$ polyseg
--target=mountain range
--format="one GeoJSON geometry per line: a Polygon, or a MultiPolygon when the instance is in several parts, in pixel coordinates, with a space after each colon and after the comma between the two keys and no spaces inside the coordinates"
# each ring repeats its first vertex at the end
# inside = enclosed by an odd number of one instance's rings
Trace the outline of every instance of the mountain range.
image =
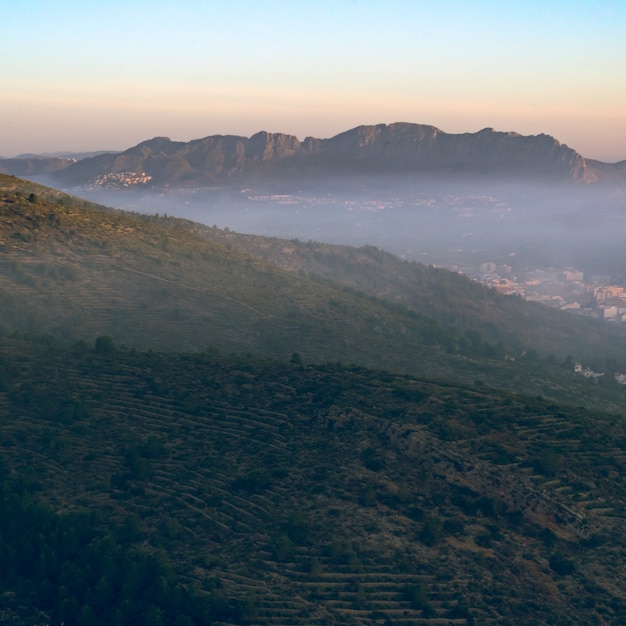
{"type": "MultiPolygon", "coordinates": [[[[576,183],[623,182],[626,178],[626,161],[612,164],[587,159],[549,135],[524,136],[514,132],[499,132],[489,127],[475,133],[449,134],[427,124],[393,123],[357,127],[327,139],[308,137],[302,141],[293,135],[260,132],[248,138],[234,135],[216,135],[185,142],[173,141],[165,137],[152,138],[120,153],[108,153],[74,161],[63,159],[16,159],[0,161],[0,172],[22,175],[51,172],[59,183],[71,186],[101,184],[106,175],[134,174],[137,178],[126,176],[124,186],[183,187],[226,185],[247,185],[255,182],[292,184],[350,176],[395,175],[456,177],[481,176],[576,183]]],[[[106,181],[113,186],[117,182],[114,176],[106,181]]]]}

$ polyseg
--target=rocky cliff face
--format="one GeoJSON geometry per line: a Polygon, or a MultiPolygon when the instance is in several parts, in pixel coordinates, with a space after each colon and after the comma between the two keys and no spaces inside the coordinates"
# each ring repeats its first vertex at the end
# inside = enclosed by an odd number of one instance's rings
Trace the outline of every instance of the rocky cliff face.
{"type": "Polygon", "coordinates": [[[590,168],[581,155],[548,135],[524,136],[510,132],[497,132],[490,128],[474,133],[448,134],[432,126],[403,123],[361,126],[327,139],[306,138],[302,143],[294,136],[277,133],[260,132],[249,138],[234,136],[212,136],[188,142],[174,142],[161,137],[146,141],[118,155],[103,155],[79,161],[59,173],[67,183],[84,184],[107,173],[124,172],[144,173],[150,176],[152,185],[245,184],[248,178],[291,179],[295,176],[314,176],[352,174],[430,174],[463,176],[488,175],[574,182],[596,182],[598,168],[590,168]]]}
{"type": "Polygon", "coordinates": [[[528,175],[580,182],[592,182],[587,174],[585,161],[581,155],[547,135],[523,136],[516,133],[497,132],[488,127],[476,133],[449,134],[431,126],[398,123],[389,125],[362,126],[322,142],[321,154],[350,161],[367,160],[376,161],[383,171],[391,167],[405,171],[480,174],[528,175]]]}

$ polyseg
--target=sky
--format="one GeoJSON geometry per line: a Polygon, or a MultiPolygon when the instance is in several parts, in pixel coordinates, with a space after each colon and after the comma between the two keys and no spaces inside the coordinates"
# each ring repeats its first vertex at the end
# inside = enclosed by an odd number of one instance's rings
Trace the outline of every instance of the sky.
{"type": "Polygon", "coordinates": [[[261,130],[324,138],[363,124],[406,122],[429,124],[449,133],[476,132],[486,127],[530,135],[547,133],[587,157],[611,162],[626,159],[626,2],[622,0],[299,0],[106,0],[0,0],[3,15],[0,42],[0,156],[63,151],[122,150],[159,135],[182,141],[218,134],[251,135],[261,130]]]}

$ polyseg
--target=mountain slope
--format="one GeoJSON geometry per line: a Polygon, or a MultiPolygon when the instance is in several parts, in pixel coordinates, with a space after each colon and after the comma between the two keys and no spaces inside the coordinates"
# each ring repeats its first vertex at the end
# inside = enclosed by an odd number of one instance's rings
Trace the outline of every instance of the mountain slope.
{"type": "Polygon", "coordinates": [[[226,245],[288,271],[307,276],[322,283],[336,283],[355,293],[363,293],[398,304],[435,319],[445,328],[459,334],[476,333],[491,343],[500,343],[508,350],[519,353],[532,347],[544,356],[551,354],[562,361],[570,353],[580,359],[597,359],[601,353],[606,357],[622,359],[615,352],[612,357],[606,351],[611,343],[623,344],[624,333],[591,319],[571,315],[514,297],[505,297],[455,272],[406,261],[373,246],[354,247],[243,234],[169,217],[146,217],[145,219],[184,228],[207,239],[226,245]]]}
{"type": "MultiPolygon", "coordinates": [[[[119,212],[94,210],[74,203],[63,204],[63,197],[54,202],[6,190],[2,200],[2,291],[3,297],[2,322],[30,332],[50,332],[61,337],[92,342],[97,336],[107,334],[130,348],[183,351],[200,350],[213,346],[226,351],[251,352],[286,358],[293,352],[301,352],[308,360],[349,359],[371,364],[386,362],[412,370],[429,342],[424,336],[438,333],[434,320],[392,309],[385,303],[363,299],[330,285],[321,285],[302,276],[276,268],[227,247],[207,241],[181,229],[161,227],[119,212]]],[[[429,352],[443,349],[431,344],[429,352]]]]}
{"type": "MultiPolygon", "coordinates": [[[[555,405],[539,399],[500,393],[483,386],[460,387],[360,368],[299,366],[246,359],[94,351],[70,352],[22,341],[0,339],[0,451],[6,485],[20,495],[14,502],[35,502],[58,514],[74,513],[83,530],[70,533],[63,549],[74,553],[71,572],[42,535],[34,537],[45,554],[4,584],[7,591],[5,611],[24,623],[39,609],[54,623],[106,625],[126,607],[153,605],[148,613],[136,615],[132,624],[155,624],[155,615],[166,615],[175,573],[186,589],[214,605],[220,597],[223,607],[218,617],[201,616],[181,623],[325,624],[622,623],[626,616],[623,525],[626,514],[624,419],[555,405]],[[110,581],[112,566],[89,561],[93,544],[115,556],[117,547],[131,556],[139,550],[155,556],[162,580],[147,588],[137,581],[137,565],[124,581],[110,581]]],[[[3,546],[19,546],[22,558],[33,551],[32,538],[21,539],[19,526],[3,546]]],[[[38,513],[31,507],[22,524],[25,533],[38,513]]]]}
{"type": "MultiPolygon", "coordinates": [[[[225,352],[251,353],[287,359],[296,352],[307,362],[341,361],[472,381],[480,375],[495,385],[545,393],[546,378],[557,381],[555,389],[577,387],[576,393],[588,394],[568,373],[556,368],[548,378],[542,371],[546,363],[503,362],[506,351],[519,357],[526,350],[546,357],[551,351],[560,361],[569,354],[618,368],[626,359],[623,335],[605,325],[503,297],[451,272],[405,263],[374,248],[356,249],[250,238],[220,231],[215,242],[207,239],[209,229],[184,221],[133,216],[93,205],[45,188],[7,177],[0,206],[3,257],[0,266],[1,321],[6,332],[15,329],[40,334],[46,332],[68,340],[93,343],[98,336],[107,335],[129,348],[186,352],[216,348],[225,352]],[[287,258],[292,265],[276,268],[287,258]],[[261,260],[259,250],[265,247],[267,254],[261,260]]],[[[595,390],[589,395],[607,399],[621,390],[595,390]]]]}
{"type": "MultiPolygon", "coordinates": [[[[236,249],[239,244],[224,231],[222,242],[209,241],[203,228],[183,221],[140,217],[98,207],[45,188],[6,177],[0,204],[0,232],[3,254],[0,264],[0,319],[4,332],[50,333],[67,341],[82,341],[90,345],[100,336],[111,336],[116,344],[136,349],[183,352],[214,349],[289,359],[296,352],[306,363],[336,361],[424,374],[434,377],[470,381],[481,378],[501,388],[529,391],[588,405],[620,407],[625,404],[621,387],[608,383],[591,388],[587,381],[555,365],[569,355],[618,372],[626,361],[623,334],[599,322],[571,316],[501,296],[451,272],[401,262],[380,250],[305,246],[290,256],[304,261],[288,269],[274,266],[288,251],[265,260],[236,249]],[[324,278],[306,276],[321,270],[328,272],[324,278]],[[343,269],[333,276],[332,267],[343,269]]],[[[264,245],[285,250],[285,242],[266,239],[264,245]]]]}
{"type": "Polygon", "coordinates": [[[158,187],[169,186],[245,185],[254,183],[299,185],[321,178],[335,180],[345,176],[377,175],[494,176],[505,180],[512,177],[537,181],[594,182],[605,177],[597,173],[604,165],[597,163],[592,167],[575,151],[547,135],[525,136],[511,132],[497,132],[490,128],[475,133],[449,134],[429,125],[396,123],[357,127],[328,139],[307,138],[301,142],[294,136],[277,133],[260,132],[249,138],[238,136],[212,136],[187,142],[176,142],[162,136],[146,141],[120,154],[103,155],[78,161],[58,173],[58,180],[71,185],[115,185],[121,173],[134,174],[136,184],[158,187]]]}

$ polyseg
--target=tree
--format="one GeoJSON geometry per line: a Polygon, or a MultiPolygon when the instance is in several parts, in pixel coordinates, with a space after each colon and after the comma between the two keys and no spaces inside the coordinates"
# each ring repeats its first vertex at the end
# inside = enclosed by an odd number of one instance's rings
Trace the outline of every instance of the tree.
{"type": "Polygon", "coordinates": [[[559,472],[561,465],[561,458],[554,449],[548,449],[544,451],[535,459],[534,464],[535,469],[546,476],[553,476],[559,472]]]}
{"type": "Polygon", "coordinates": [[[443,523],[442,523],[441,519],[434,517],[430,517],[426,519],[419,537],[421,542],[428,546],[433,546],[438,543],[443,539],[444,535],[443,523]]]}
{"type": "Polygon", "coordinates": [[[296,352],[295,352],[291,354],[290,363],[300,365],[302,365],[302,358],[300,354],[296,352]]]}
{"type": "Polygon", "coordinates": [[[562,554],[557,552],[550,557],[549,562],[550,568],[557,574],[561,576],[569,575],[573,573],[575,569],[574,562],[566,557],[562,554]]]}
{"type": "Polygon", "coordinates": [[[409,601],[414,609],[423,609],[428,603],[428,589],[425,580],[421,580],[416,584],[407,584],[403,590],[403,596],[406,601],[409,601]]]}
{"type": "Polygon", "coordinates": [[[294,550],[294,545],[293,543],[286,534],[281,534],[274,543],[273,550],[274,556],[277,561],[285,562],[290,560],[293,558],[294,550]]]}
{"type": "Polygon", "coordinates": [[[103,353],[110,353],[115,352],[116,348],[112,337],[108,335],[104,335],[98,337],[95,342],[95,348],[96,352],[103,353]]]}

